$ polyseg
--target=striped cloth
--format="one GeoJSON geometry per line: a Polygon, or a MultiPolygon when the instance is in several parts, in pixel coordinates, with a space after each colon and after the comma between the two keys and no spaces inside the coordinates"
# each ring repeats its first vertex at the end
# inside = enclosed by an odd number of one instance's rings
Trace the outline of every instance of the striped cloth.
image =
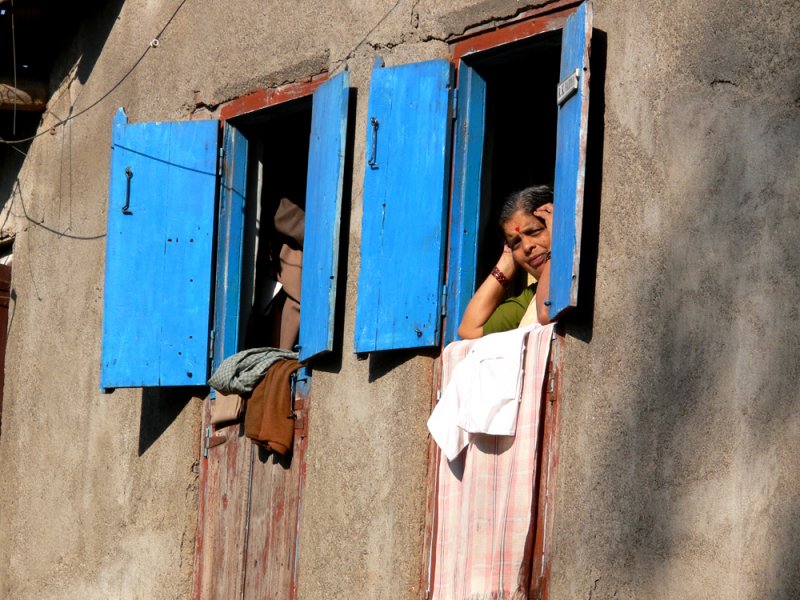
{"type": "MultiPolygon", "coordinates": [[[[432,600],[525,600],[528,596],[533,538],[533,492],[536,473],[536,459],[543,383],[553,331],[553,324],[531,329],[524,361],[524,376],[515,437],[472,434],[469,447],[450,463],[441,451],[439,459],[436,510],[436,534],[432,570],[432,600]]],[[[466,356],[475,340],[449,344],[442,354],[442,389],[447,384],[457,363],[466,356]]]]}

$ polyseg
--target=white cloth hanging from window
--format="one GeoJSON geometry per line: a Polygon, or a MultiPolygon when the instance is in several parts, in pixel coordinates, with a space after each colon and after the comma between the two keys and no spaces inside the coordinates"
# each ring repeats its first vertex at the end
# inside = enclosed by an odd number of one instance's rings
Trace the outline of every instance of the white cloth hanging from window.
{"type": "Polygon", "coordinates": [[[522,367],[528,334],[535,329],[537,335],[551,336],[554,325],[534,325],[486,336],[475,341],[467,355],[457,366],[439,401],[428,421],[428,427],[434,439],[449,460],[454,460],[469,442],[470,434],[478,433],[507,436],[515,435],[520,393],[523,375],[522,367]]]}
{"type": "MultiPolygon", "coordinates": [[[[476,433],[469,434],[469,446],[450,462],[443,451],[438,460],[435,513],[433,519],[436,526],[430,581],[431,600],[488,600],[528,598],[531,575],[531,555],[533,548],[535,482],[539,476],[537,459],[543,406],[542,396],[553,330],[551,326],[532,328],[527,337],[523,368],[523,381],[514,436],[494,436],[476,433]]],[[[442,387],[446,388],[458,367],[479,340],[465,340],[449,344],[442,353],[442,387]]]]}

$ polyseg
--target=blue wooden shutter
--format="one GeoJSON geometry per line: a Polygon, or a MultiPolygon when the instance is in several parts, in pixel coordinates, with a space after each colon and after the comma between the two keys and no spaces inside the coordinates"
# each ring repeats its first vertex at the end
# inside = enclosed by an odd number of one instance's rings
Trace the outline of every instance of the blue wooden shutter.
{"type": "Polygon", "coordinates": [[[577,71],[578,75],[577,91],[560,104],[558,112],[556,168],[554,191],[553,243],[550,282],[550,300],[549,317],[554,320],[564,310],[577,305],[583,202],[589,99],[589,56],[591,36],[591,6],[585,2],[567,20],[563,29],[560,77],[562,82],[577,71]]]}
{"type": "Polygon", "coordinates": [[[360,263],[355,339],[355,352],[438,345],[440,333],[448,164],[450,123],[448,117],[449,111],[450,65],[443,59],[384,69],[379,58],[372,72],[368,110],[366,163],[364,182],[360,263]]]}
{"type": "Polygon", "coordinates": [[[222,361],[239,350],[241,284],[248,155],[248,142],[241,132],[227,123],[224,128],[221,162],[219,217],[216,276],[213,355],[212,368],[216,369],[222,361]]]}
{"type": "Polygon", "coordinates": [[[211,296],[211,266],[214,219],[218,125],[216,121],[129,124],[121,108],[114,119],[107,234],[101,384],[103,388],[146,386],[202,385],[206,382],[208,366],[208,339],[211,296]],[[121,210],[128,203],[128,215],[121,210]]]}
{"type": "Polygon", "coordinates": [[[349,93],[349,73],[345,71],[317,88],[313,95],[311,133],[308,163],[302,281],[302,295],[299,340],[301,361],[305,361],[318,354],[332,350],[339,252],[339,240],[349,93]]]}
{"type": "Polygon", "coordinates": [[[477,260],[485,131],[487,85],[485,79],[473,68],[463,60],[459,63],[457,96],[459,109],[456,121],[454,145],[454,177],[450,223],[447,308],[447,318],[445,322],[444,339],[445,344],[457,339],[457,330],[462,316],[476,288],[476,264],[477,260]]]}

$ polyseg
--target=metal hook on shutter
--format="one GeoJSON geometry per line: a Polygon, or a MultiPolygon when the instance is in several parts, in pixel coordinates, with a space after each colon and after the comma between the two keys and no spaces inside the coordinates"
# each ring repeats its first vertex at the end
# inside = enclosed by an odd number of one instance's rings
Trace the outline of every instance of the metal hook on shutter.
{"type": "Polygon", "coordinates": [[[125,170],[125,174],[127,179],[126,184],[126,202],[121,210],[123,214],[128,215],[134,214],[129,210],[130,200],[131,181],[133,174],[132,170],[129,165],[125,170]]]}
{"type": "Polygon", "coordinates": [[[377,166],[377,139],[379,124],[378,120],[374,116],[370,119],[372,127],[372,139],[371,156],[368,161],[368,165],[373,168],[377,166]]]}
{"type": "Polygon", "coordinates": [[[290,375],[290,419],[297,420],[297,415],[295,411],[295,406],[297,387],[297,381],[298,381],[296,372],[292,372],[290,375]]]}

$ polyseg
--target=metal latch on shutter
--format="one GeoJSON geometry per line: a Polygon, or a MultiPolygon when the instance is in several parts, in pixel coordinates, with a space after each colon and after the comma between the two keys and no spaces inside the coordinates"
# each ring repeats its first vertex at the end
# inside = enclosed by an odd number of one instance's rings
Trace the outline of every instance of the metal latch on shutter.
{"type": "Polygon", "coordinates": [[[223,435],[212,435],[212,426],[207,426],[205,432],[204,457],[208,458],[209,449],[216,446],[223,444],[227,441],[227,436],[223,435]]]}
{"type": "Polygon", "coordinates": [[[559,106],[562,104],[575,93],[577,92],[579,83],[580,69],[577,68],[557,85],[557,103],[559,106]]]}

